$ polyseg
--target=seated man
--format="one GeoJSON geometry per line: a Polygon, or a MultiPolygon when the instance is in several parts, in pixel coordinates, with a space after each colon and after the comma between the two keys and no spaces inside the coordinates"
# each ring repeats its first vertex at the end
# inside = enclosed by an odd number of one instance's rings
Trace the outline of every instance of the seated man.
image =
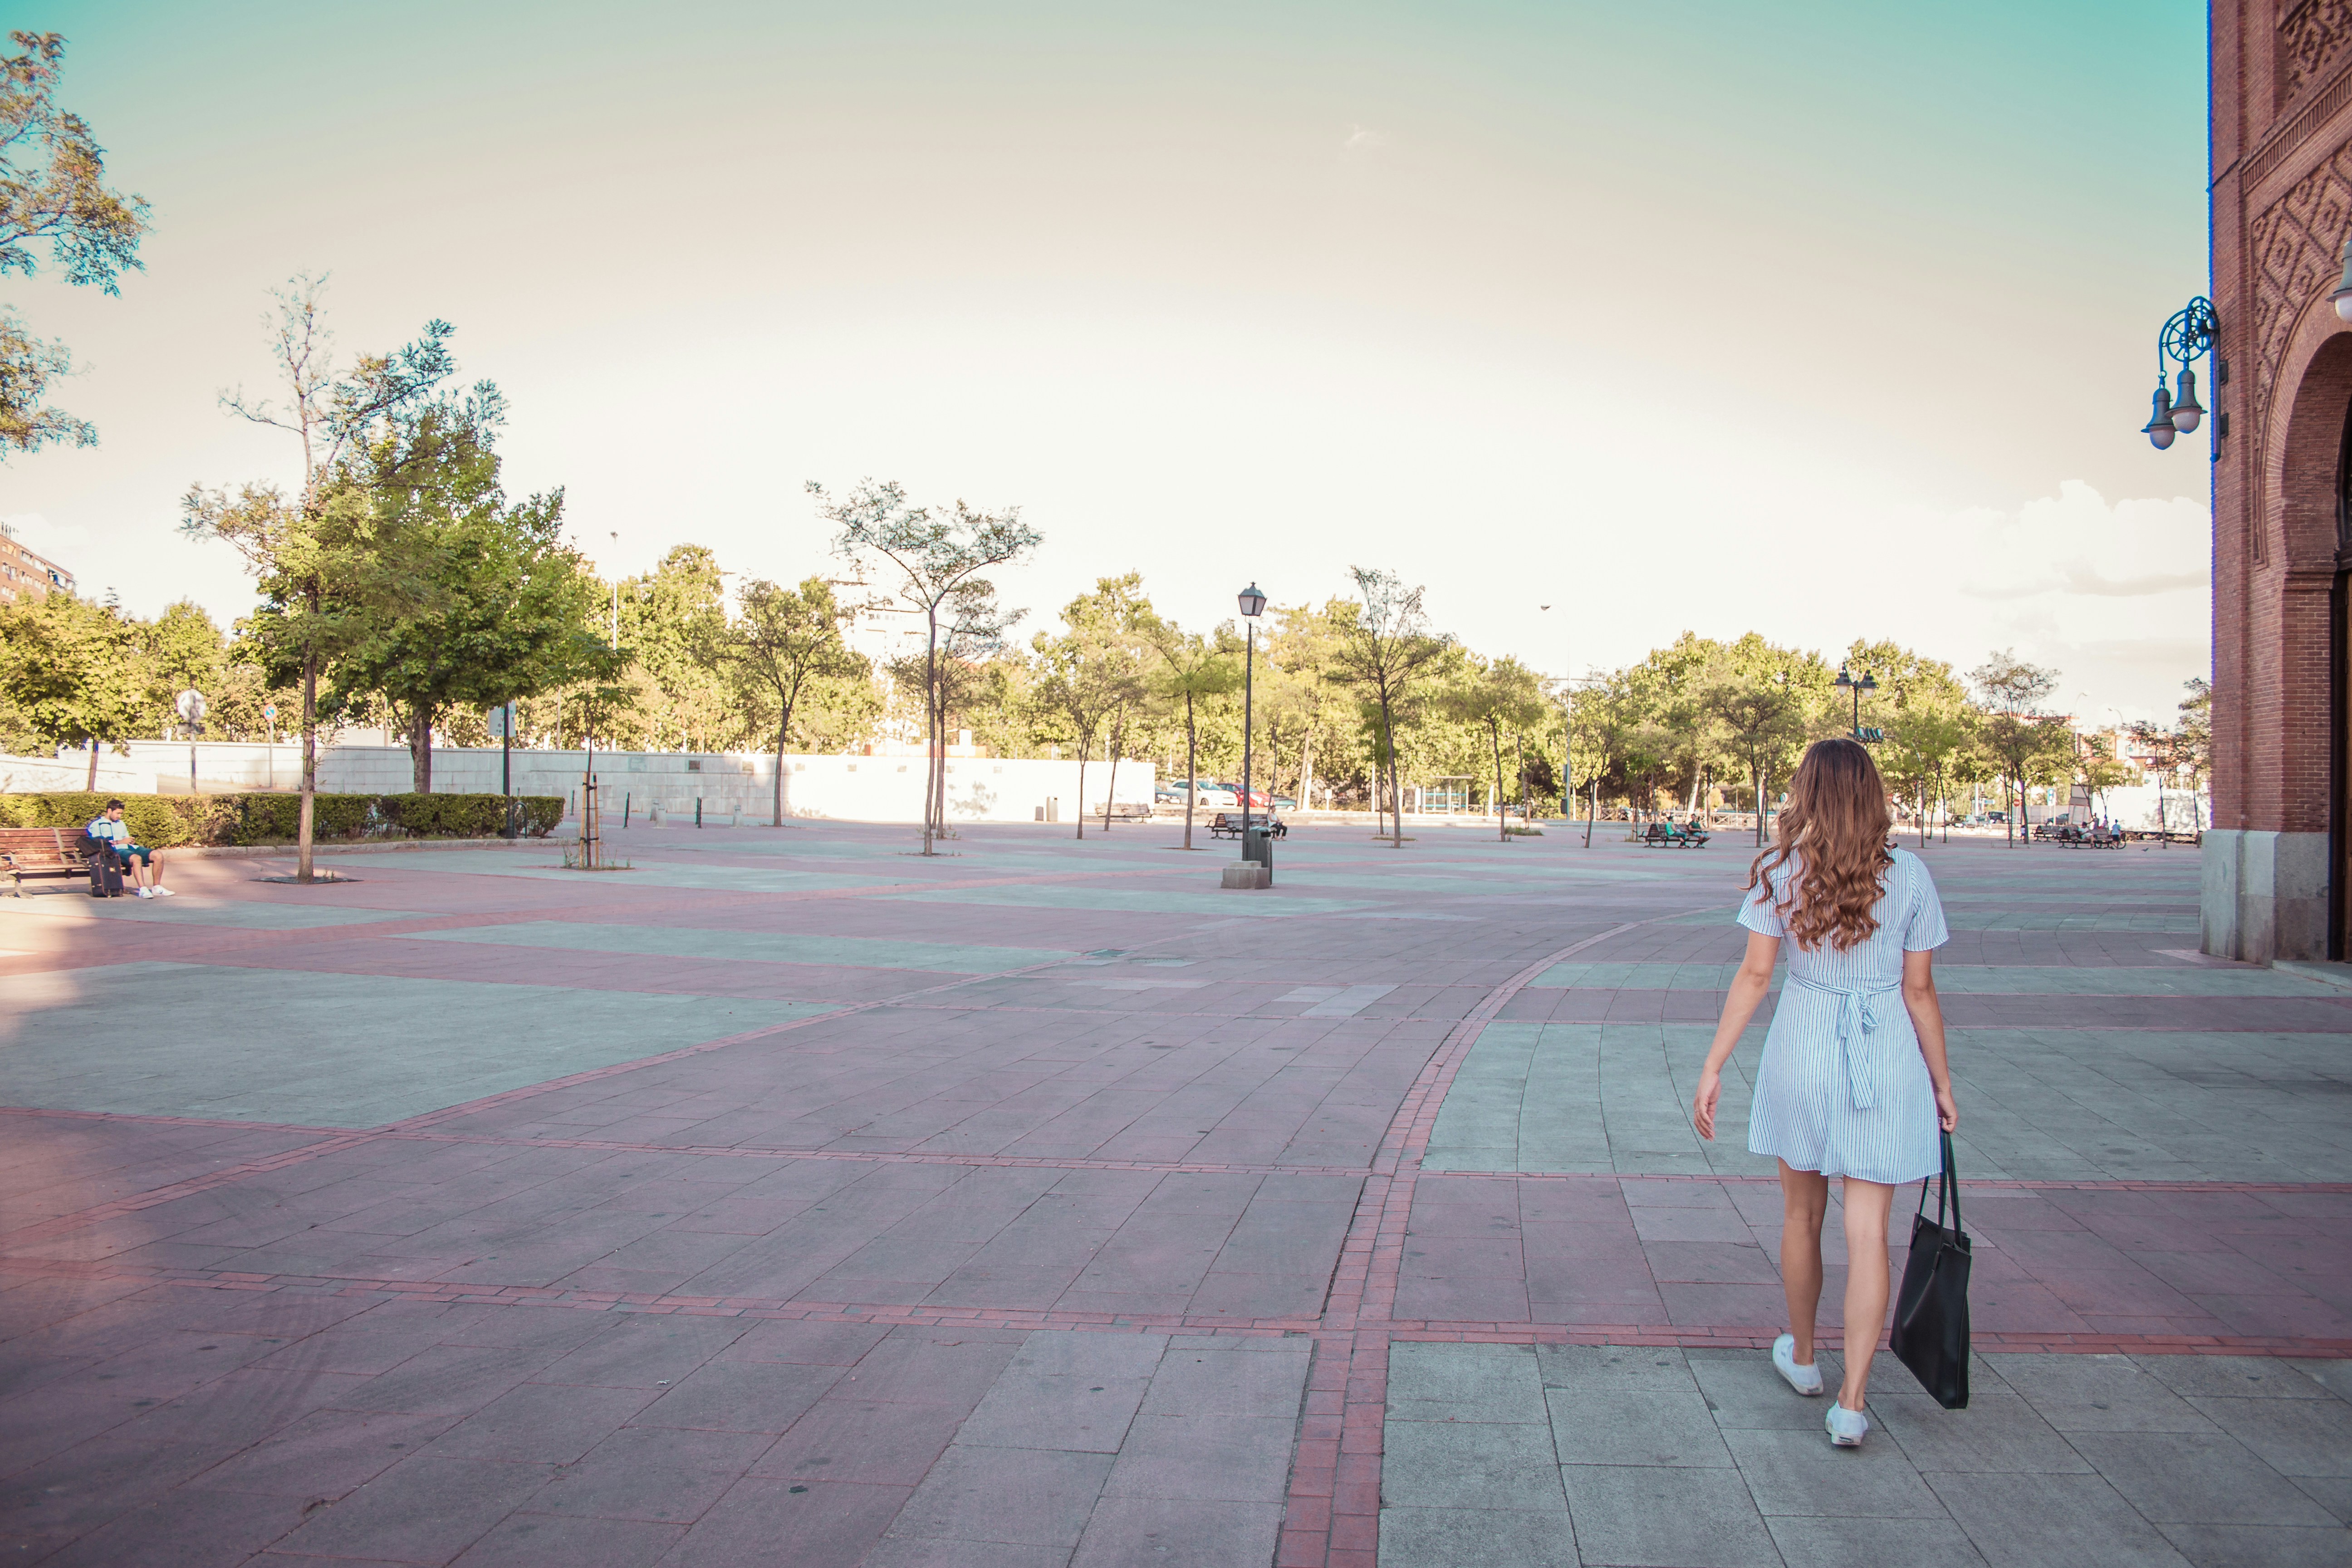
{"type": "Polygon", "coordinates": [[[174,895],[162,884],[160,865],[152,849],[131,842],[131,831],[123,820],[124,803],[116,798],[109,802],[102,816],[93,820],[86,830],[90,837],[110,842],[113,853],[131,870],[137,896],[143,899],[174,895]]]}

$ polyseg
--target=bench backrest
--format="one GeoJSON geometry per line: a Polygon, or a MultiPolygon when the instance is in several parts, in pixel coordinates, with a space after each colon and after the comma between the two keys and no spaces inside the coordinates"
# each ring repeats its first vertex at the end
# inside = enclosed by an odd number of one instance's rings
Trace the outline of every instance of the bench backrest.
{"type": "Polygon", "coordinates": [[[53,859],[62,864],[71,856],[79,856],[85,852],[86,836],[77,833],[69,843],[65,829],[58,827],[35,827],[31,828],[0,828],[0,851],[14,858],[53,859]]]}

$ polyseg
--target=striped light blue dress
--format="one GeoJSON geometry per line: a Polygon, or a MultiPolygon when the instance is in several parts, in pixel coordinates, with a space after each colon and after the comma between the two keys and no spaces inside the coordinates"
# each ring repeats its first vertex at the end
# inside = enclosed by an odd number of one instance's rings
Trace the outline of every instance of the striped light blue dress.
{"type": "Polygon", "coordinates": [[[1931,951],[1949,940],[1940,901],[1923,862],[1897,848],[1883,879],[1874,935],[1843,952],[1825,943],[1809,952],[1789,936],[1776,903],[1796,866],[1787,865],[1749,894],[1738,921],[1751,931],[1781,939],[1787,971],[1758,1071],[1749,1120],[1748,1148],[1799,1169],[1895,1185],[1935,1174],[1942,1164],[1932,1083],[1899,988],[1906,951],[1931,951]]]}

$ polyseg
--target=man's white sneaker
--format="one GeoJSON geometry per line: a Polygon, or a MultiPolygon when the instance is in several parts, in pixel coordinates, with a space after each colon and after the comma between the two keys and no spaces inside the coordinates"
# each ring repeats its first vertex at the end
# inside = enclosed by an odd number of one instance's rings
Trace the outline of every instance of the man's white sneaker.
{"type": "Polygon", "coordinates": [[[142,899],[147,899],[152,896],[151,889],[142,887],[134,889],[134,896],[142,899]]]}
{"type": "Polygon", "coordinates": [[[1823,1391],[1823,1382],[1818,1364],[1798,1365],[1793,1359],[1794,1339],[1792,1334],[1783,1334],[1775,1341],[1771,1352],[1772,1365],[1798,1394],[1809,1396],[1819,1396],[1823,1391]]]}
{"type": "Polygon", "coordinates": [[[163,897],[176,896],[173,890],[158,883],[152,890],[154,895],[163,897]]]}
{"type": "Polygon", "coordinates": [[[1848,1410],[1840,1402],[1832,1401],[1828,1408],[1825,1420],[1825,1427],[1833,1445],[1839,1447],[1859,1447],[1871,1426],[1865,1413],[1848,1410]]]}

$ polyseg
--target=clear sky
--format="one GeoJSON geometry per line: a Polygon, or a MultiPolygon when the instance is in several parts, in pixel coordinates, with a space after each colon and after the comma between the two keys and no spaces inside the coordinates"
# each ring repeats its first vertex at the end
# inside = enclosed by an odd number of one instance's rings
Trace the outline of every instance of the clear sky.
{"type": "Polygon", "coordinates": [[[37,331],[67,341],[83,367],[59,401],[100,425],[103,444],[0,465],[0,517],[142,614],[190,594],[226,618],[251,600],[229,552],[173,533],[186,486],[293,474],[291,442],[223,416],[217,391],[265,384],[264,292],[299,268],[324,270],[343,348],[388,348],[436,315],[456,323],[462,370],[509,393],[510,488],[565,487],[575,536],[606,570],[643,571],[677,542],[709,544],[731,571],[797,578],[825,562],[801,482],[898,478],[919,499],[1020,505],[1048,542],[1004,587],[1037,625],[1097,576],[1139,568],[1163,614],[1207,626],[1253,576],[1280,604],[1342,594],[1358,562],[1424,582],[1439,626],[1551,672],[1624,662],[1686,629],[1840,650],[1854,637],[1893,637],[1966,668],[2004,646],[2063,671],[2058,701],[2087,717],[2168,713],[2181,680],[2209,666],[2206,434],[2156,454],[2142,437],[2158,323],[2205,286],[2203,8],[2182,0],[1912,5],[1696,0],[1663,4],[689,4],[413,0],[399,5],[0,0],[7,25],[68,35],[66,103],[93,120],[118,183],[153,202],[156,230],[118,300],[42,278],[0,287],[37,331]]]}

